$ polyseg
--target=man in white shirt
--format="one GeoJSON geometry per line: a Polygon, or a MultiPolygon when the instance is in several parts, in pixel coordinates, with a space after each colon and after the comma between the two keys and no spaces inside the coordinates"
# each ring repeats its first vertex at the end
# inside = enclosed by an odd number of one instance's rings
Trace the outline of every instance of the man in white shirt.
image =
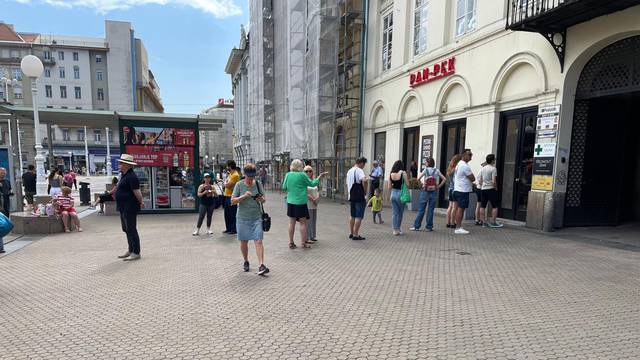
{"type": "Polygon", "coordinates": [[[469,207],[469,195],[473,190],[473,182],[475,182],[475,178],[467,162],[471,161],[473,155],[470,149],[465,149],[462,154],[462,158],[456,167],[454,173],[454,190],[453,195],[458,205],[455,218],[456,225],[455,234],[468,234],[469,232],[462,228],[462,223],[464,212],[469,207]]]}
{"type": "Polygon", "coordinates": [[[349,238],[353,240],[364,240],[365,238],[359,235],[359,231],[364,214],[366,205],[366,199],[365,194],[367,193],[368,181],[363,169],[367,161],[367,159],[363,157],[356,159],[356,164],[347,172],[346,179],[348,199],[351,207],[350,228],[350,233],[349,238]]]}
{"type": "Polygon", "coordinates": [[[497,171],[495,165],[495,160],[496,158],[494,154],[489,154],[486,158],[486,165],[480,170],[479,181],[481,191],[480,210],[480,219],[484,221],[485,226],[493,228],[499,228],[504,226],[496,221],[499,204],[498,202],[499,196],[497,189],[497,171]],[[491,222],[485,221],[486,206],[491,202],[492,209],[491,222]]]}

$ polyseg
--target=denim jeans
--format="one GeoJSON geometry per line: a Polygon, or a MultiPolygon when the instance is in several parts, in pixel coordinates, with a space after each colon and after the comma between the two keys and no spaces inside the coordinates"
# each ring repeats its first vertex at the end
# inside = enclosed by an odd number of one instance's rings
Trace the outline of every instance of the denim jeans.
{"type": "Polygon", "coordinates": [[[418,213],[414,222],[414,229],[420,229],[427,205],[428,205],[428,209],[426,223],[426,229],[433,229],[433,218],[434,212],[437,196],[437,191],[421,191],[420,196],[420,200],[419,209],[418,213]]]}
{"type": "Polygon", "coordinates": [[[401,190],[397,189],[392,189],[391,193],[392,215],[392,225],[394,230],[399,230],[401,226],[403,217],[403,213],[405,208],[405,204],[400,201],[401,190]]]}

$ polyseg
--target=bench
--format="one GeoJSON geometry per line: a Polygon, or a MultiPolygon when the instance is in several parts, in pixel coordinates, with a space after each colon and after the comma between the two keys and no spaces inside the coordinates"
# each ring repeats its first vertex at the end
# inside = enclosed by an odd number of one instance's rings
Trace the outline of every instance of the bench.
{"type": "MultiPolygon", "coordinates": [[[[28,212],[17,212],[10,214],[10,218],[14,225],[12,232],[16,234],[26,235],[31,234],[51,234],[64,232],[64,228],[61,217],[56,215],[52,216],[35,216],[28,212]]],[[[70,229],[74,230],[75,226],[70,222],[70,229]]]]}

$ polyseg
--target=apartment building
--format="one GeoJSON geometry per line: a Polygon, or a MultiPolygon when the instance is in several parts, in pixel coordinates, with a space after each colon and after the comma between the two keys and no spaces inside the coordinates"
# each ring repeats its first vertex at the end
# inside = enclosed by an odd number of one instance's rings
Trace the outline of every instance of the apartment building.
{"type": "MultiPolygon", "coordinates": [[[[555,227],[586,225],[613,225],[640,220],[640,174],[638,122],[634,120],[640,88],[640,4],[627,1],[498,0],[475,1],[383,0],[370,3],[368,22],[367,83],[365,103],[364,152],[367,157],[386,161],[387,174],[395,160],[424,162],[427,157],[434,157],[438,166],[445,170],[450,159],[467,148],[473,152],[472,168],[477,174],[487,153],[497,154],[498,184],[501,200],[499,211],[501,217],[522,221],[534,228],[549,230],[555,227]],[[603,176],[603,169],[611,169],[610,175],[603,176]]],[[[448,206],[443,192],[440,197],[440,206],[448,206]]]]}
{"type": "MultiPolygon", "coordinates": [[[[0,72],[10,85],[0,93],[4,101],[18,105],[32,105],[32,99],[28,79],[24,78],[20,70],[20,60],[29,53],[41,58],[45,70],[37,83],[37,104],[41,107],[65,109],[163,112],[159,87],[148,65],[148,55],[142,41],[136,37],[131,23],[106,20],[105,25],[105,38],[97,38],[17,32],[13,25],[0,23],[0,72]]],[[[69,127],[62,123],[49,128],[53,150],[49,151],[49,139],[46,126],[41,128],[42,143],[47,153],[48,164],[68,168],[87,169],[93,173],[105,172],[108,159],[106,160],[107,130],[110,136],[109,144],[118,145],[117,129],[95,128],[85,128],[69,127]],[[90,159],[86,159],[84,142],[86,136],[90,159]]],[[[35,156],[33,148],[34,139],[26,136],[23,146],[23,160],[31,159],[35,156]]],[[[119,155],[119,149],[116,145],[111,151],[112,164],[119,155]]],[[[7,127],[4,126],[2,139],[6,138],[7,127]]],[[[22,128],[29,129],[24,123],[22,128]]]]}
{"type": "Polygon", "coordinates": [[[227,160],[234,159],[233,135],[234,121],[234,105],[231,100],[219,99],[216,105],[202,111],[201,117],[225,118],[225,122],[221,129],[216,131],[200,130],[199,148],[200,160],[203,164],[202,169],[213,169],[219,172],[225,165],[227,160]]]}

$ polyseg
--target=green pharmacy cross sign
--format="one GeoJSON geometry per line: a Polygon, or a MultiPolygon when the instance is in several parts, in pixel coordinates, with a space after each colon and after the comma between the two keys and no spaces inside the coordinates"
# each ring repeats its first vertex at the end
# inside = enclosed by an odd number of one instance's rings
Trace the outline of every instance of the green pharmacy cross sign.
{"type": "Polygon", "coordinates": [[[543,149],[539,143],[536,148],[534,150],[538,156],[542,153],[543,149]]]}

